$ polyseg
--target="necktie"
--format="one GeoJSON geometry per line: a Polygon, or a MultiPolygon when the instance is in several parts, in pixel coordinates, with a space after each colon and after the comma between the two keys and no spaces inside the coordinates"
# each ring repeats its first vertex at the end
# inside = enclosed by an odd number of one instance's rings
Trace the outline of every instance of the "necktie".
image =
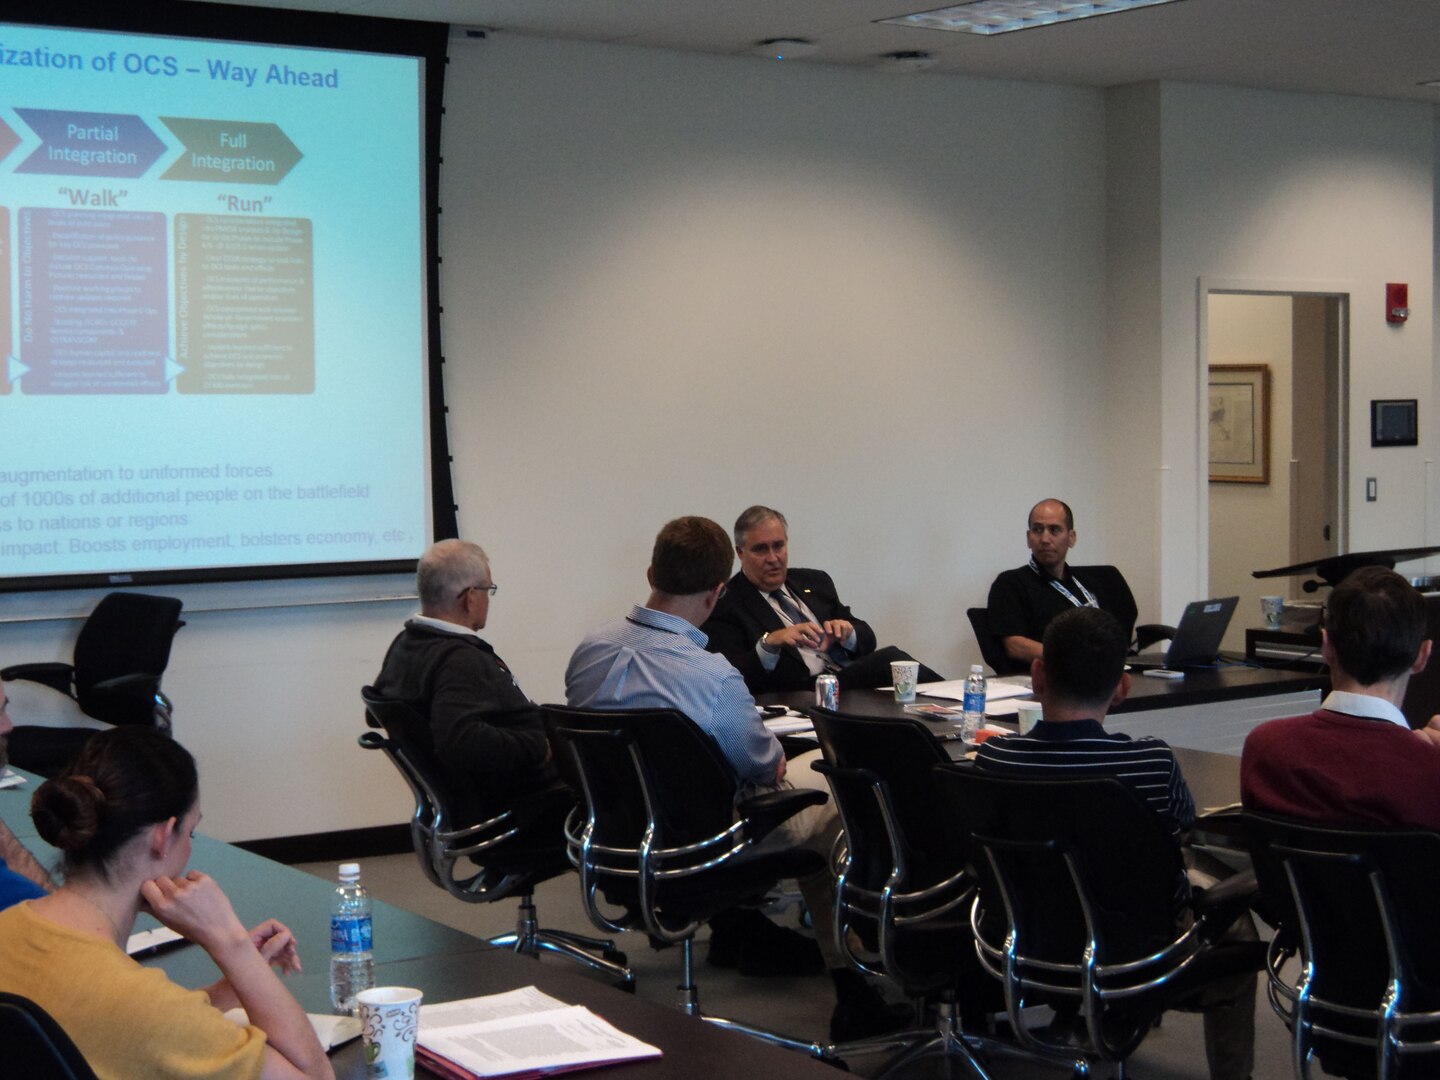
{"type": "MultiPolygon", "coordinates": [[[[776,589],[769,594],[777,603],[788,622],[792,625],[811,621],[784,589],[776,589]]],[[[836,641],[828,652],[811,649],[802,649],[803,652],[812,653],[818,656],[822,662],[826,671],[838,671],[842,665],[839,657],[834,653],[841,653],[841,646],[836,641]]]]}

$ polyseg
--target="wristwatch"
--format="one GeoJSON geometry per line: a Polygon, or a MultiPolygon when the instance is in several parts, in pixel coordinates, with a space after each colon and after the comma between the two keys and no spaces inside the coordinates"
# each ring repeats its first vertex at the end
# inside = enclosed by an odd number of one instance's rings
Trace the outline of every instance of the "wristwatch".
{"type": "Polygon", "coordinates": [[[781,650],[777,647],[772,647],[767,644],[767,641],[770,631],[766,631],[761,637],[758,642],[759,647],[772,654],[778,654],[781,650]]]}

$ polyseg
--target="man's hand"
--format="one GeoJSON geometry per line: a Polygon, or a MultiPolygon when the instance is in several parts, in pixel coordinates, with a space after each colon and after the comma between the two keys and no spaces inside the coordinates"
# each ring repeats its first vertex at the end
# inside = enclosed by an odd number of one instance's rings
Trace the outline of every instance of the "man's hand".
{"type": "Polygon", "coordinates": [[[782,755],[778,764],[775,777],[775,783],[778,784],[784,779],[787,769],[787,759],[782,755]]]}
{"type": "Polygon", "coordinates": [[[1440,715],[1434,715],[1429,721],[1425,727],[1415,731],[1416,735],[1440,748],[1440,715]]]}
{"type": "Polygon", "coordinates": [[[855,631],[852,623],[842,619],[834,619],[825,621],[823,628],[826,634],[843,647],[845,643],[855,631]]]}
{"type": "Polygon", "coordinates": [[[765,646],[773,648],[791,646],[816,649],[822,647],[826,632],[823,628],[812,622],[803,622],[771,631],[765,636],[765,646]]]}

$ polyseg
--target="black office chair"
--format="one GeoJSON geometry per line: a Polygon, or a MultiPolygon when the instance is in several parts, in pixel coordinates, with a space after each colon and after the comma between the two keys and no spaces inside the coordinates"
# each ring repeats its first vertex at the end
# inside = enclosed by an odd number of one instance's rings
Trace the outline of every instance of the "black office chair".
{"type": "Polygon", "coordinates": [[[595,925],[607,931],[644,930],[656,942],[681,945],[682,973],[678,1005],[686,1014],[793,1049],[823,1056],[824,1044],[792,1038],[702,1012],[694,979],[693,938],[699,927],[720,911],[760,899],[778,880],[805,875],[823,867],[825,858],[814,852],[794,849],[760,854],[752,848],[775,828],[804,808],[826,802],[825,793],[811,790],[775,790],[738,801],[736,775],[711,738],[680,712],[662,709],[618,711],[546,706],[547,728],[576,774],[585,799],[566,829],[571,860],[580,871],[582,902],[595,925]]]}
{"type": "Polygon", "coordinates": [[[34,1080],[96,1080],[96,1075],[67,1034],[45,1010],[27,998],[15,994],[0,992],[0,1049],[4,1063],[5,1075],[34,1080]]]}
{"type": "MultiPolygon", "coordinates": [[[[973,607],[965,609],[984,662],[998,675],[1015,674],[1028,674],[1029,665],[1013,659],[1006,653],[1001,639],[989,631],[988,608],[973,607]]],[[[1172,639],[1176,631],[1171,625],[1158,624],[1140,624],[1135,627],[1130,653],[1135,654],[1151,648],[1161,641],[1172,639]]],[[[1074,569],[1077,576],[1086,575],[1081,580],[1097,580],[1103,582],[1113,582],[1117,577],[1123,586],[1123,580],[1115,566],[1092,566],[1074,569]]],[[[1128,585],[1124,589],[1128,596],[1128,585]]]]}
{"type": "MultiPolygon", "coordinates": [[[[170,730],[174,706],[160,688],[175,634],[185,624],[180,618],[183,603],[175,598],[133,593],[112,593],[102,598],[80,629],[70,665],[62,662],[23,663],[0,669],[0,680],[39,682],[71,697],[87,716],[110,725],[137,724],[170,730]]],[[[93,732],[89,729],[51,728],[20,723],[11,736],[11,758],[17,765],[50,777],[69,761],[93,732]]]]}
{"type": "Polygon", "coordinates": [[[968,916],[976,884],[967,869],[966,839],[947,826],[934,793],[933,769],[950,760],[928,727],[917,719],[849,716],[816,707],[810,711],[825,760],[814,764],[830,784],[844,827],[844,844],[837,863],[836,934],[838,947],[858,971],[889,975],[912,999],[937,998],[937,1024],[834,1048],[842,1059],[861,1052],[901,1051],[879,1075],[902,1071],[923,1057],[951,1055],[981,1077],[986,1076],[977,1052],[999,1044],[971,1033],[1004,1005],[997,986],[976,960],[968,916]],[[852,941],[864,946],[863,954],[855,952],[852,941]]]}
{"type": "Polygon", "coordinates": [[[1440,930],[1434,916],[1436,883],[1440,880],[1440,834],[1421,831],[1340,829],[1248,812],[1252,856],[1268,916],[1278,923],[1266,962],[1270,1003],[1290,1029],[1296,1078],[1307,1080],[1316,1057],[1328,1074],[1360,1080],[1440,1075],[1440,930]],[[1283,968],[1298,951],[1299,972],[1287,978],[1283,968]]]}
{"type": "Polygon", "coordinates": [[[509,807],[471,825],[453,809],[457,803],[435,753],[425,719],[407,703],[385,698],[367,685],[361,692],[371,730],[358,736],[363,749],[384,751],[401,773],[414,795],[416,806],[410,822],[413,846],[427,879],[464,902],[487,903],[519,897],[517,931],[489,939],[490,944],[534,957],[546,951],[570,958],[591,969],[613,976],[633,990],[634,975],[612,941],[539,926],[532,893],[536,884],[572,871],[566,851],[563,822],[577,800],[572,791],[560,783],[513,801],[509,807]],[[473,872],[461,860],[479,866],[473,872]]]}
{"type": "Polygon", "coordinates": [[[1215,981],[1259,970],[1264,962],[1264,943],[1219,940],[1253,897],[1253,883],[1241,878],[1212,887],[1194,900],[1194,920],[1178,931],[1174,906],[1177,880],[1184,871],[1179,849],[1157,816],[1129,789],[1114,779],[1052,781],[995,777],[966,766],[946,765],[935,769],[937,790],[952,828],[969,831],[975,850],[979,890],[970,916],[980,962],[1003,985],[1010,1024],[1023,1045],[1085,1076],[1093,1059],[1115,1062],[1122,1077],[1124,1060],[1137,1048],[1158,1017],[1215,981]],[[1023,1010],[1035,1004],[1049,1005],[1084,1027],[1074,1032],[1029,1027],[1023,1010]]]}
{"type": "Polygon", "coordinates": [[[1012,659],[1007,655],[999,638],[990,633],[988,622],[988,607],[972,607],[965,609],[984,662],[998,675],[1010,674],[1028,671],[1028,666],[1012,659]]]}

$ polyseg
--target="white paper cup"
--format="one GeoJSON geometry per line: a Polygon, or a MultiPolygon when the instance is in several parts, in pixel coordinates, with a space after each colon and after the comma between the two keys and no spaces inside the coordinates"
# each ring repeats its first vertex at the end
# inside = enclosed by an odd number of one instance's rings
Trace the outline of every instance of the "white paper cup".
{"type": "Polygon", "coordinates": [[[896,701],[902,703],[914,702],[916,698],[916,686],[918,679],[919,662],[913,660],[891,661],[892,684],[896,701]]]}
{"type": "Polygon", "coordinates": [[[1261,596],[1260,601],[1263,616],[1267,628],[1274,630],[1280,628],[1285,599],[1281,596],[1261,596]]]}
{"type": "Polygon", "coordinates": [[[376,987],[359,992],[356,996],[362,1029],[368,1077],[388,1080],[413,1080],[415,1073],[415,1047],[422,990],[402,987],[376,987]]]}
{"type": "Polygon", "coordinates": [[[1017,721],[1020,734],[1027,734],[1039,722],[1043,719],[1043,711],[1041,701],[1022,701],[1017,703],[1017,721]]]}

